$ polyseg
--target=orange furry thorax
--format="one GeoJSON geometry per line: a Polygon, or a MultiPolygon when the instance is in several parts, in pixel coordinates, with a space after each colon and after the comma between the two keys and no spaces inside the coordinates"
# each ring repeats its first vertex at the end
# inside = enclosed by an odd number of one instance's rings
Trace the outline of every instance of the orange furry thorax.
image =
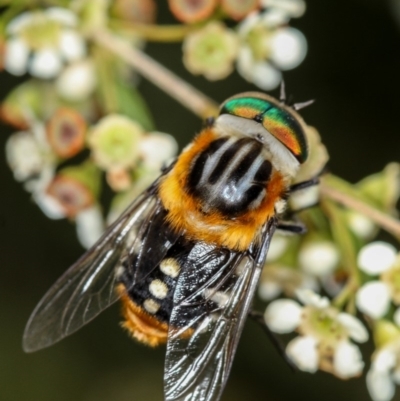
{"type": "Polygon", "coordinates": [[[231,217],[224,215],[217,211],[203,212],[198,199],[188,193],[186,184],[191,166],[197,155],[206,149],[217,137],[211,127],[202,131],[194,140],[191,145],[182,152],[172,170],[163,180],[160,185],[159,192],[160,199],[168,212],[167,221],[176,230],[183,230],[189,239],[212,243],[238,251],[244,251],[248,249],[252,241],[257,240],[262,225],[269,219],[275,215],[275,203],[281,199],[286,187],[284,178],[278,171],[274,171],[267,185],[266,190],[267,194],[259,206],[239,216],[231,217]]]}

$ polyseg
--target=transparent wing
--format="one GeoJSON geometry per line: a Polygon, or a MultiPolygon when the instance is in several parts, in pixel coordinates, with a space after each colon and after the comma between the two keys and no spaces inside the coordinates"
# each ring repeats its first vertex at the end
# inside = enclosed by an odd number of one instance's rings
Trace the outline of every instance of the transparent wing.
{"type": "Polygon", "coordinates": [[[207,244],[196,244],[180,274],[174,296],[174,304],[171,316],[164,375],[165,401],[218,401],[226,384],[237,346],[259,278],[271,236],[275,227],[275,221],[270,221],[263,229],[263,240],[261,244],[253,244],[250,250],[244,253],[236,253],[207,244]]]}
{"type": "Polygon", "coordinates": [[[103,235],[94,246],[90,249],[58,279],[41,300],[33,312],[26,326],[23,339],[23,347],[26,352],[32,352],[51,345],[74,332],[90,321],[119,298],[116,287],[118,267],[122,267],[125,260],[130,257],[130,253],[139,246],[140,233],[160,206],[155,194],[158,182],[156,181],[148,190],[143,193],[103,235]]]}

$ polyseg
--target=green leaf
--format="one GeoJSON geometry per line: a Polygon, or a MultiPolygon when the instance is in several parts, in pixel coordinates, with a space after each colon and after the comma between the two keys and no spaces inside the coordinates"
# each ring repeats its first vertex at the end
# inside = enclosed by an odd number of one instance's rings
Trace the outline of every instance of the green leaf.
{"type": "Polygon", "coordinates": [[[355,185],[361,192],[375,202],[379,209],[390,213],[396,215],[395,208],[399,198],[400,192],[400,163],[390,163],[380,172],[366,177],[355,185]]]}
{"type": "Polygon", "coordinates": [[[149,131],[154,130],[154,124],[149,110],[144,100],[136,88],[131,85],[128,81],[126,71],[121,70],[121,66],[118,60],[115,60],[114,56],[99,47],[93,47],[94,57],[99,78],[99,100],[101,101],[103,109],[105,113],[113,113],[122,114],[133,119],[143,126],[144,129],[149,131]]]}
{"type": "Polygon", "coordinates": [[[116,94],[118,105],[118,112],[127,116],[135,120],[141,124],[147,131],[151,131],[155,129],[153,120],[150,112],[144,100],[136,88],[127,85],[126,82],[116,82],[116,94]]]}

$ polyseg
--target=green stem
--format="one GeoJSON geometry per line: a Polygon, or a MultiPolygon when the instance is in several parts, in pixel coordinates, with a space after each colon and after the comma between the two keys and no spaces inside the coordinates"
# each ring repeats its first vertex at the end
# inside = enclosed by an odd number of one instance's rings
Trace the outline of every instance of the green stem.
{"type": "Polygon", "coordinates": [[[93,47],[93,53],[96,60],[97,71],[99,79],[99,94],[103,104],[105,110],[109,113],[116,112],[118,108],[118,101],[115,86],[113,82],[112,66],[111,65],[112,60],[106,52],[101,48],[97,47],[93,47]]]}
{"type": "Polygon", "coordinates": [[[187,34],[193,31],[194,27],[189,25],[163,25],[149,24],[131,23],[126,21],[116,20],[115,19],[110,21],[110,27],[114,29],[137,35],[148,41],[165,42],[181,42],[185,38],[187,34]]]}
{"type": "Polygon", "coordinates": [[[337,308],[341,310],[348,301],[349,299],[354,293],[356,289],[353,283],[350,278],[349,283],[347,283],[336,297],[332,300],[332,304],[337,308]]]}
{"type": "Polygon", "coordinates": [[[336,204],[330,200],[321,200],[321,207],[325,212],[329,220],[333,237],[336,243],[339,245],[342,252],[342,263],[346,266],[356,285],[358,284],[358,272],[356,260],[357,260],[354,250],[354,241],[353,237],[345,223],[345,218],[343,214],[343,210],[336,204]]]}
{"type": "Polygon", "coordinates": [[[333,176],[329,176],[321,178],[321,195],[323,198],[332,200],[346,207],[363,214],[369,218],[382,228],[393,235],[396,239],[400,240],[400,221],[397,219],[383,212],[366,202],[362,198],[350,184],[343,180],[333,176]]]}

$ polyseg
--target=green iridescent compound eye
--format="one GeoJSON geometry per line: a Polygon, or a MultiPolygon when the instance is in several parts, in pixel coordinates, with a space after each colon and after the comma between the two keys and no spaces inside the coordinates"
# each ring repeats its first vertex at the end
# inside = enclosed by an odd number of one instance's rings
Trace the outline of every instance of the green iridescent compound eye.
{"type": "Polygon", "coordinates": [[[255,98],[239,98],[233,99],[227,102],[223,107],[220,114],[230,114],[249,119],[254,119],[258,116],[262,115],[268,107],[271,107],[271,104],[266,104],[266,100],[255,98]]]}
{"type": "Polygon", "coordinates": [[[267,99],[248,96],[231,98],[224,103],[219,114],[230,114],[242,118],[254,120],[262,124],[265,129],[282,143],[296,158],[301,164],[307,159],[308,153],[306,139],[303,126],[294,112],[288,110],[287,106],[282,106],[275,102],[267,99]]]}

